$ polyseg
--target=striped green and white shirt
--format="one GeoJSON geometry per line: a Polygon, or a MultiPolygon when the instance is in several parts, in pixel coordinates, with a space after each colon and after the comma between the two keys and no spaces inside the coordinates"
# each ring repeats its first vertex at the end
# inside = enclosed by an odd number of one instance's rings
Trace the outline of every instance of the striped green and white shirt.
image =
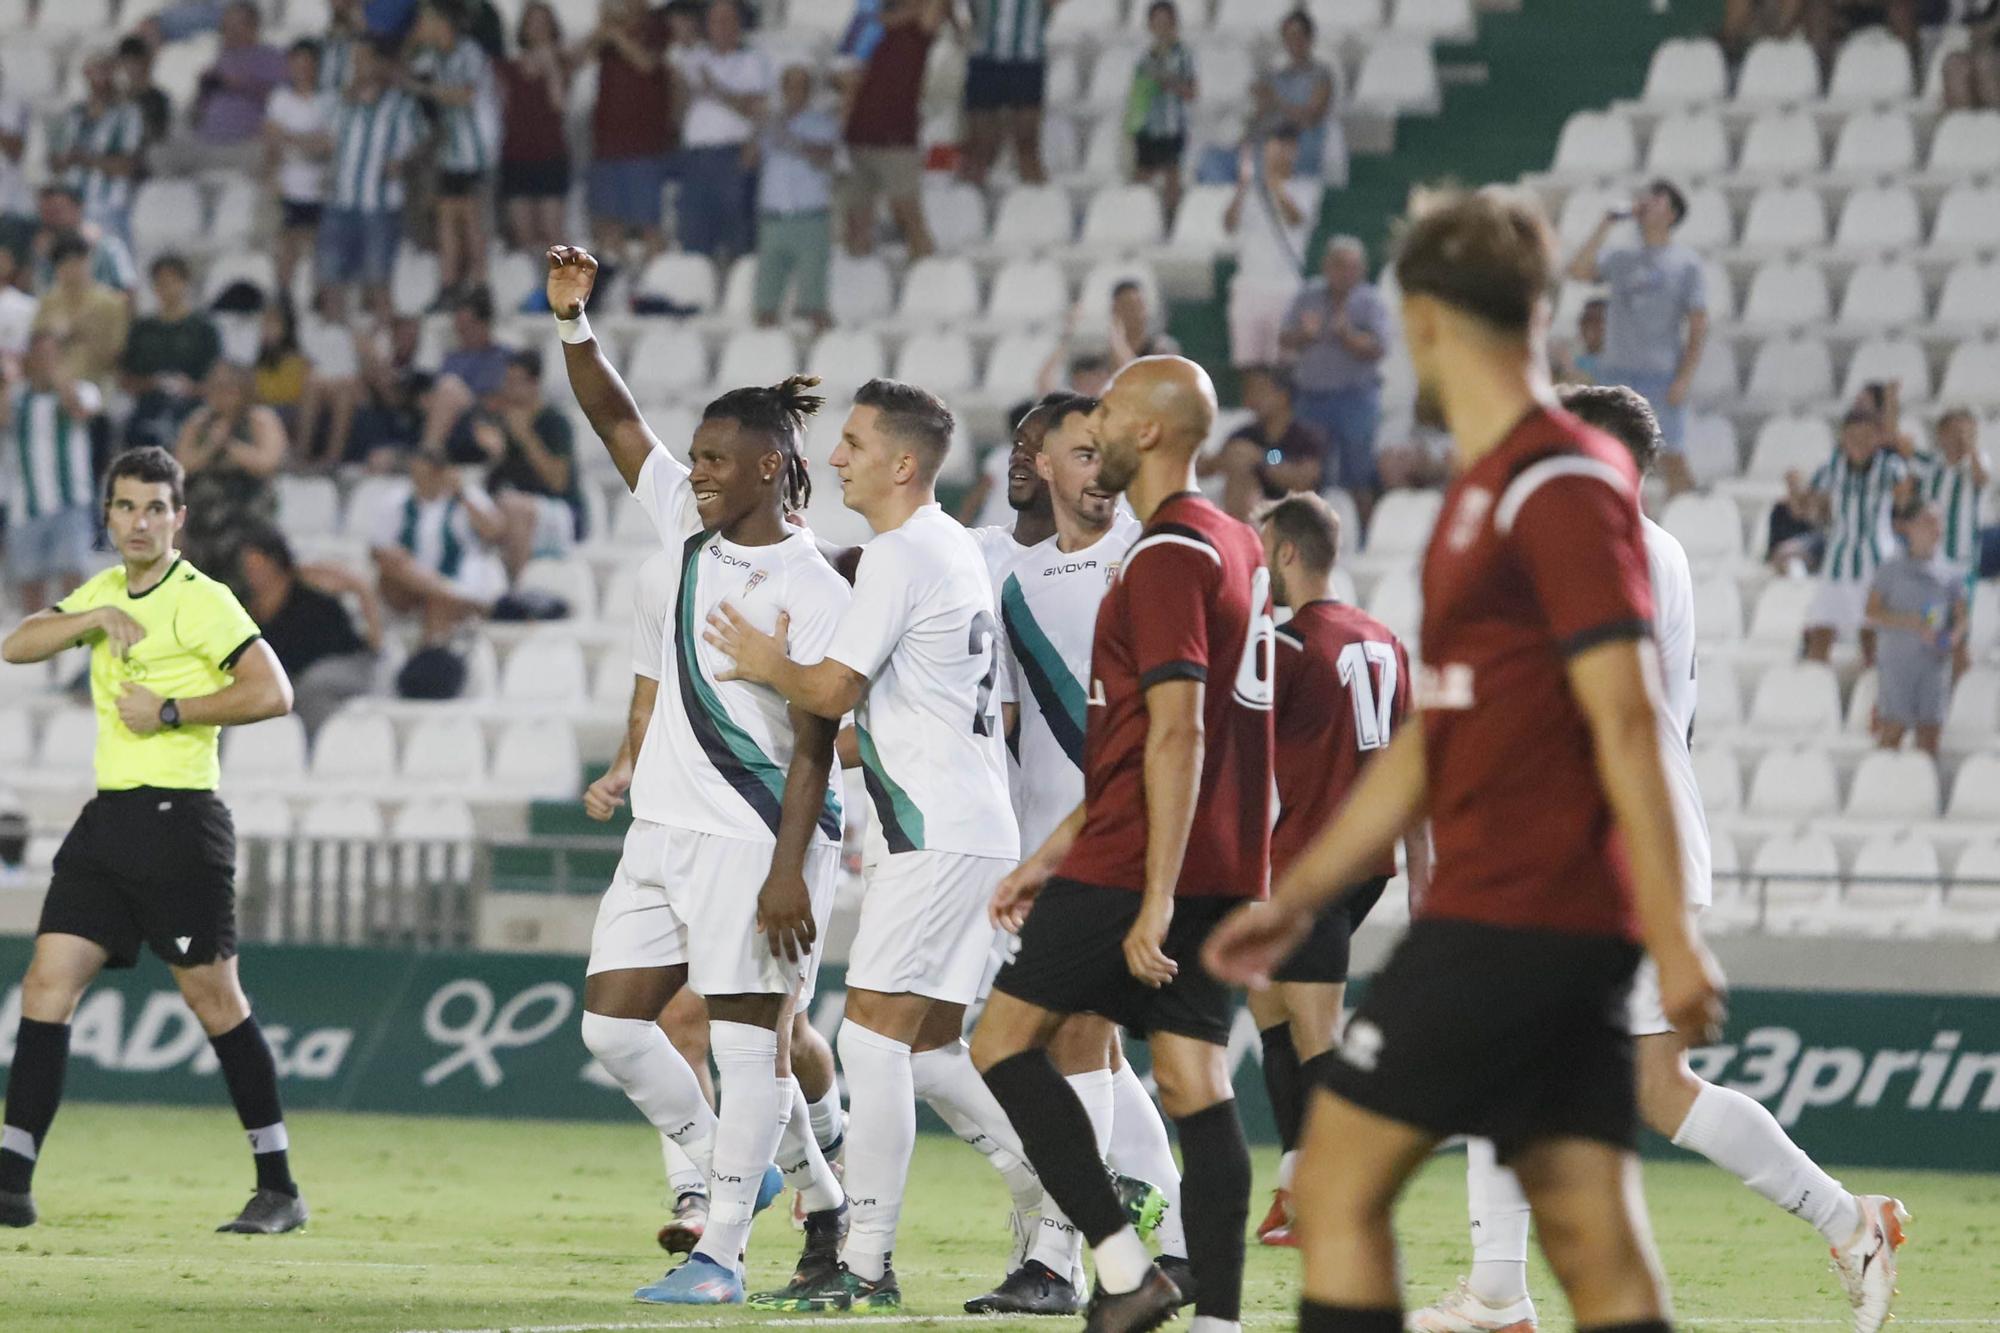
{"type": "Polygon", "coordinates": [[[343,96],[334,114],[335,149],[329,203],[331,208],[369,212],[385,212],[401,209],[405,196],[401,176],[391,169],[406,161],[425,136],[421,116],[415,100],[400,91],[390,88],[369,102],[343,96]]]}
{"type": "Polygon", "coordinates": [[[1185,136],[1188,131],[1189,103],[1178,91],[1169,91],[1163,84],[1168,80],[1193,82],[1196,76],[1194,60],[1186,43],[1177,42],[1165,53],[1149,47],[1136,68],[1128,113],[1135,133],[1154,139],[1171,139],[1185,136]]]}
{"type": "Polygon", "coordinates": [[[319,85],[322,90],[343,97],[352,75],[354,50],[359,39],[353,35],[330,31],[321,43],[319,85]]]}
{"type": "Polygon", "coordinates": [[[973,30],[969,53],[973,58],[1012,62],[1031,62],[1045,60],[1045,32],[1049,15],[1049,0],[972,0],[973,30]]]}
{"type": "MultiPolygon", "coordinates": [[[[114,156],[136,156],[142,149],[145,137],[144,118],[136,101],[123,101],[94,114],[86,101],[73,107],[57,122],[55,140],[59,152],[80,152],[93,159],[114,156]]],[[[79,191],[86,217],[96,221],[110,220],[130,209],[134,187],[134,177],[113,175],[90,162],[73,165],[65,174],[63,183],[79,191]]]]}
{"type": "Polygon", "coordinates": [[[462,106],[439,104],[436,108],[439,169],[453,173],[483,174],[496,168],[499,148],[499,106],[494,72],[486,53],[470,37],[462,37],[448,53],[426,52],[418,64],[419,71],[434,79],[439,90],[472,89],[472,102],[462,106]]]}
{"type": "Polygon", "coordinates": [[[72,417],[55,390],[37,391],[23,383],[10,403],[8,443],[5,471],[7,515],[13,527],[70,509],[93,507],[96,497],[89,428],[89,418],[101,410],[101,395],[93,383],[79,382],[75,393],[89,415],[72,417]]]}
{"type": "Polygon", "coordinates": [[[1865,467],[1855,467],[1837,446],[1828,462],[1815,472],[1811,489],[1829,498],[1830,516],[1827,551],[1822,571],[1827,578],[1842,582],[1868,582],[1878,566],[1897,551],[1892,519],[1896,488],[1909,474],[1908,463],[1898,454],[1880,450],[1865,467]]]}
{"type": "Polygon", "coordinates": [[[1938,555],[1955,566],[1969,568],[1977,563],[1979,552],[1980,493],[1974,477],[1974,455],[1970,452],[1955,466],[1938,454],[1919,454],[1914,462],[1920,493],[1927,501],[1938,505],[1942,514],[1943,534],[1938,555]]]}

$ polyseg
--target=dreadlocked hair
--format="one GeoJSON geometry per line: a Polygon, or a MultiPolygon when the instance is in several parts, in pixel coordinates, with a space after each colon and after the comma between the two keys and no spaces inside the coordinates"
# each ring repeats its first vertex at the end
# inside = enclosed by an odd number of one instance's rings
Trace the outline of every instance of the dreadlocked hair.
{"type": "Polygon", "coordinates": [[[801,442],[808,421],[826,404],[823,396],[808,392],[822,383],[816,375],[792,375],[776,385],[733,389],[709,403],[702,414],[703,421],[721,418],[736,421],[741,428],[766,433],[785,457],[784,503],[787,512],[802,512],[810,502],[812,485],[801,442]]]}

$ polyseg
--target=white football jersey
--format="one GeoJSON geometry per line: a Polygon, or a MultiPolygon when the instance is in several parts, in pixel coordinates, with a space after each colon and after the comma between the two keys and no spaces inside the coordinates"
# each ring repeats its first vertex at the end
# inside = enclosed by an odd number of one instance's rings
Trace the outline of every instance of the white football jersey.
{"type": "Polygon", "coordinates": [[[871,680],[870,688],[854,715],[865,780],[877,817],[870,824],[866,858],[872,865],[891,853],[931,850],[1016,859],[1018,838],[1007,786],[1005,750],[996,686],[1003,648],[986,566],[978,544],[961,524],[933,504],[918,509],[903,525],[875,537],[863,550],[850,605],[824,654],[871,680]]]}
{"type": "MultiPolygon", "coordinates": [[[[780,612],[790,614],[787,651],[794,660],[808,664],[820,661],[850,599],[848,585],[820,555],[812,537],[797,531],[769,546],[741,546],[702,529],[685,468],[663,448],[653,450],[633,492],[653,520],[665,547],[662,567],[650,579],[642,572],[639,596],[659,603],[658,702],[636,770],[631,799],[634,817],[678,828],[746,840],[775,841],[794,736],[785,699],[768,686],[716,679],[732,663],[702,638],[709,613],[726,601],[758,628],[773,633],[780,612]]],[[[831,777],[815,841],[838,844],[844,831],[837,784],[831,777]]]]}
{"type": "Polygon", "coordinates": [[[1662,761],[1680,835],[1685,889],[1689,904],[1706,906],[1712,899],[1710,836],[1690,750],[1697,700],[1695,624],[1692,578],[1686,554],[1676,539],[1651,520],[1645,518],[1643,531],[1654,598],[1654,634],[1661,661],[1664,692],[1660,741],[1662,761]]]}
{"type": "Polygon", "coordinates": [[[1119,514],[1104,535],[1088,548],[1065,554],[1054,536],[1016,556],[1002,583],[999,606],[1007,646],[1006,671],[1012,685],[1009,695],[1019,705],[1017,810],[1021,823],[1021,852],[1024,857],[1037,849],[1084,798],[1083,756],[1092,647],[1099,606],[1127,551],[1144,527],[1134,516],[1119,514]]]}
{"type": "MultiPolygon", "coordinates": [[[[1016,559],[1030,548],[1015,539],[1012,524],[970,527],[966,530],[978,546],[986,564],[996,616],[999,610],[1001,588],[1016,559]]],[[[1010,744],[1008,762],[1010,789],[1014,794],[1014,807],[1018,818],[1021,808],[1019,799],[1020,773],[1018,753],[1010,744]]],[[[1017,703],[1011,677],[1005,668],[1003,658],[1003,668],[996,686],[996,699],[1003,704],[1017,703]]]]}

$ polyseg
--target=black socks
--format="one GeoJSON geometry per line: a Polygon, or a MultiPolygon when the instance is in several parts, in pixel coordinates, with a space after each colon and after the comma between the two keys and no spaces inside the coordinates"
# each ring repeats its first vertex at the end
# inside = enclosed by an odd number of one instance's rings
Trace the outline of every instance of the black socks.
{"type": "Polygon", "coordinates": [[[254,1015],[229,1031],[210,1039],[239,1119],[247,1133],[255,1156],[257,1188],[297,1196],[298,1190],[290,1174],[288,1162],[288,1138],[283,1118],[274,1059],[254,1015]]]}
{"type": "Polygon", "coordinates": [[[1233,1322],[1239,1321],[1252,1173],[1250,1157],[1234,1099],[1227,1100],[1175,1121],[1184,1159],[1183,1199],[1199,1201],[1183,1215],[1196,1291],[1196,1314],[1233,1322]]]}
{"type": "MultiPolygon", "coordinates": [[[[1044,1049],[1033,1049],[1005,1059],[986,1071],[983,1078],[1021,1138],[1023,1148],[1046,1189],[1092,1247],[1097,1246],[1129,1224],[1096,1150],[1096,1142],[1087,1113],[1044,1049]]],[[[1240,1247],[1241,1218],[1236,1226],[1240,1247]]]]}
{"type": "Polygon", "coordinates": [[[1262,1073],[1278,1132],[1282,1151],[1289,1153],[1297,1148],[1302,1118],[1304,1095],[1300,1064],[1288,1022],[1261,1030],[1262,1050],[1262,1073]]]}
{"type": "Polygon", "coordinates": [[[0,1191],[23,1193],[30,1191],[36,1157],[58,1109],[62,1095],[70,1035],[69,1025],[43,1022],[24,1017],[20,1021],[5,1103],[4,1130],[0,1130],[0,1191]]]}

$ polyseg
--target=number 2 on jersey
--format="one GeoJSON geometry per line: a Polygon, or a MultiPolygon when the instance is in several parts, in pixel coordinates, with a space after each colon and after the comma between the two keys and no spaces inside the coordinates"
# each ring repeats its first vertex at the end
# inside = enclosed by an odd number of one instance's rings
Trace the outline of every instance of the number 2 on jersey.
{"type": "Polygon", "coordinates": [[[1393,645],[1379,641],[1361,641],[1348,644],[1342,649],[1337,660],[1339,679],[1349,692],[1355,716],[1358,749],[1366,751],[1384,747],[1389,743],[1395,694],[1398,687],[1398,665],[1393,645]]]}
{"type": "Polygon", "coordinates": [[[993,716],[991,699],[999,667],[998,628],[995,618],[990,612],[981,610],[972,619],[968,643],[968,655],[975,657],[986,654],[989,662],[978,684],[972,728],[973,734],[981,736],[995,735],[999,729],[993,716]]]}

